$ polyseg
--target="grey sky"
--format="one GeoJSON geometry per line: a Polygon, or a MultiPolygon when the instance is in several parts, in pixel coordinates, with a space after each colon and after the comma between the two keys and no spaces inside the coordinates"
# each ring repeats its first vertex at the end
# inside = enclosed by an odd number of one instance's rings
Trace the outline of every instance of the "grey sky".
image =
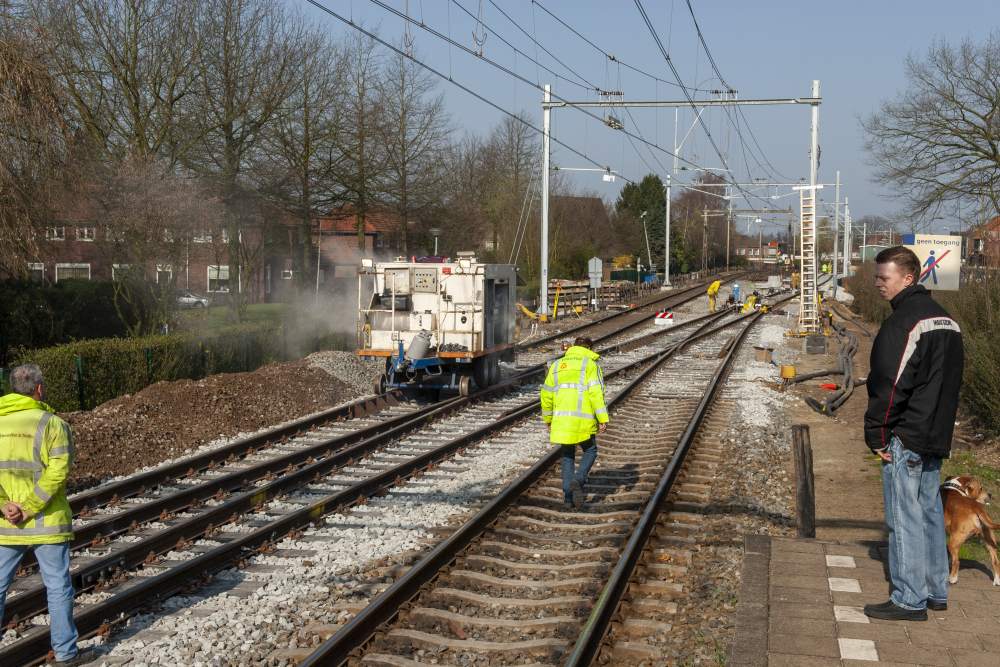
{"type": "MultiPolygon", "coordinates": [[[[854,220],[866,214],[883,214],[896,208],[870,180],[863,158],[857,117],[906,86],[903,61],[908,52],[923,53],[934,39],[983,41],[995,24],[997,2],[866,1],[844,0],[834,3],[769,0],[750,2],[692,0],[695,16],[717,67],[741,99],[809,97],[812,79],[820,79],[823,103],[820,108],[821,182],[832,182],[839,169],[854,220]]],[[[542,5],[603,50],[595,49],[528,0],[482,0],[483,22],[488,26],[483,55],[535,83],[552,83],[554,93],[571,101],[595,101],[595,95],[573,81],[624,92],[627,100],[683,100],[683,95],[633,1],[540,0],[542,5]],[[609,60],[604,53],[663,80],[659,82],[609,60]],[[541,44],[540,48],[499,11],[498,7],[541,44]],[[558,78],[531,63],[537,52],[537,61],[559,74],[558,78]]],[[[737,179],[795,180],[808,176],[809,106],[744,107],[742,115],[729,112],[739,121],[745,147],[724,109],[710,109],[702,116],[737,179]]],[[[534,125],[541,126],[540,91],[413,25],[418,58],[510,112],[527,111],[534,125]]],[[[665,176],[674,159],[663,151],[648,148],[575,109],[555,111],[553,136],[635,181],[651,171],[665,176]]],[[[701,46],[685,0],[644,0],[643,5],[686,87],[722,88],[701,46]]],[[[479,0],[409,0],[409,15],[471,49],[476,21],[461,9],[478,14],[479,0]]],[[[321,4],[367,28],[377,27],[381,37],[395,43],[403,38],[404,20],[368,0],[316,0],[321,4]]],[[[440,85],[459,129],[485,133],[503,114],[443,80],[440,85]]],[[[619,115],[626,129],[670,151],[674,136],[674,110],[642,110],[619,115]]],[[[723,167],[700,125],[678,154],[701,167],[723,167]]],[[[606,184],[598,173],[580,172],[576,181],[613,200],[625,181],[606,184]]],[[[553,164],[568,167],[594,167],[582,158],[553,143],[553,164]]],[[[326,21],[337,35],[353,29],[303,2],[307,14],[326,21]]],[[[692,122],[691,110],[679,112],[682,136],[692,122]]],[[[387,5],[405,13],[406,0],[382,0],[387,5]]],[[[774,201],[779,209],[797,203],[793,196],[774,201]]],[[[673,180],[686,183],[692,173],[681,171],[673,180]]],[[[834,190],[825,188],[820,197],[832,203],[834,190]]]]}

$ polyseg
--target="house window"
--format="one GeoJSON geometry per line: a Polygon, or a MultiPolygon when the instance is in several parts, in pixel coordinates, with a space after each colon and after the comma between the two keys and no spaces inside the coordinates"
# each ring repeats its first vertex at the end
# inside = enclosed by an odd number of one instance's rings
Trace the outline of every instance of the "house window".
{"type": "Polygon", "coordinates": [[[271,265],[269,264],[265,266],[265,293],[270,294],[271,292],[271,265]]]}
{"type": "Polygon", "coordinates": [[[93,241],[95,237],[95,227],[92,225],[86,225],[78,224],[76,227],[76,239],[79,241],[93,241]]]}
{"type": "Polygon", "coordinates": [[[112,278],[114,282],[118,282],[127,276],[129,269],[130,265],[126,264],[112,264],[112,278]]]}
{"type": "Polygon", "coordinates": [[[40,283],[44,281],[44,264],[38,263],[34,263],[29,265],[29,269],[30,279],[34,282],[40,283]]]}
{"type": "Polygon", "coordinates": [[[484,250],[489,251],[495,250],[494,249],[494,244],[492,240],[488,240],[484,242],[484,250]]]}
{"type": "Polygon", "coordinates": [[[156,277],[157,283],[166,284],[170,283],[172,276],[172,267],[168,265],[157,265],[157,275],[156,277]]]}
{"type": "Polygon", "coordinates": [[[293,271],[289,270],[282,270],[281,273],[281,278],[284,279],[288,280],[293,278],[293,271]]]}
{"type": "Polygon", "coordinates": [[[376,233],[376,243],[377,247],[383,247],[384,243],[384,235],[380,233],[376,233]]]}
{"type": "Polygon", "coordinates": [[[65,241],[65,226],[59,226],[57,227],[50,227],[46,229],[46,240],[53,241],[65,241]]]}
{"type": "Polygon", "coordinates": [[[229,266],[208,266],[208,280],[210,292],[229,292],[229,266]]]}
{"type": "Polygon", "coordinates": [[[73,264],[56,264],[56,281],[71,279],[77,279],[90,280],[90,263],[75,263],[73,264]]]}
{"type": "Polygon", "coordinates": [[[321,269],[318,272],[318,282],[321,283],[325,283],[325,271],[321,269]]]}
{"type": "Polygon", "coordinates": [[[196,243],[212,243],[212,235],[211,230],[201,230],[197,232],[196,231],[192,239],[196,243]]]}
{"type": "Polygon", "coordinates": [[[223,228],[222,233],[222,239],[223,243],[227,243],[228,244],[230,240],[230,235],[228,230],[223,228]]]}

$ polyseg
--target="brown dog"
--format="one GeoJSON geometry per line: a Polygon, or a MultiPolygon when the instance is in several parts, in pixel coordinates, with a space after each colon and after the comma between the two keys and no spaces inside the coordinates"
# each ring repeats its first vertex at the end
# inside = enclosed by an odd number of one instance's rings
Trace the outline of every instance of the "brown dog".
{"type": "Polygon", "coordinates": [[[958,578],[959,564],[959,549],[966,540],[974,535],[979,535],[991,555],[994,576],[993,585],[1000,585],[1000,564],[997,553],[997,544],[992,531],[1000,528],[1000,524],[994,523],[985,508],[992,495],[983,491],[981,483],[971,477],[966,476],[954,477],[947,477],[945,483],[939,487],[944,507],[945,527],[949,537],[948,544],[950,567],[949,583],[955,584],[958,578]]]}

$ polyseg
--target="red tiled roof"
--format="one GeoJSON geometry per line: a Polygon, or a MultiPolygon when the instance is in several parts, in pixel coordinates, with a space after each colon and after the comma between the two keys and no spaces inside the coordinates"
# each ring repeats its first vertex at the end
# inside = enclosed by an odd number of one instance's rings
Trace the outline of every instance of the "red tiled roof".
{"type": "MultiPolygon", "coordinates": [[[[325,233],[330,232],[357,233],[357,220],[354,212],[355,208],[352,204],[347,204],[333,211],[327,216],[320,219],[321,230],[325,233]]],[[[389,212],[375,209],[368,211],[365,217],[365,234],[373,234],[379,232],[389,232],[398,231],[400,227],[399,216],[389,212]]]]}

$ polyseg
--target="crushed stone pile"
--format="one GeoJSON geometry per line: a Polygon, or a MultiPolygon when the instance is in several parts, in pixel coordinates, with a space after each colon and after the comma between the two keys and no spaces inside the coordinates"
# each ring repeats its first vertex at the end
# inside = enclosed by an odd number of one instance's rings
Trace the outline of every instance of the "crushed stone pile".
{"type": "Polygon", "coordinates": [[[131,474],[138,468],[177,458],[219,438],[253,432],[330,408],[359,397],[358,390],[323,369],[315,367],[308,358],[299,361],[274,363],[249,373],[221,374],[198,380],[160,381],[131,396],[127,395],[107,402],[91,411],[79,411],[61,415],[73,429],[76,456],[67,489],[71,493],[82,491],[114,476],[131,474]]]}
{"type": "Polygon", "coordinates": [[[310,368],[320,368],[341,381],[351,386],[362,395],[367,395],[373,393],[373,380],[385,372],[385,359],[379,358],[370,360],[362,359],[355,352],[333,351],[322,351],[310,355],[307,359],[310,368]]]}

